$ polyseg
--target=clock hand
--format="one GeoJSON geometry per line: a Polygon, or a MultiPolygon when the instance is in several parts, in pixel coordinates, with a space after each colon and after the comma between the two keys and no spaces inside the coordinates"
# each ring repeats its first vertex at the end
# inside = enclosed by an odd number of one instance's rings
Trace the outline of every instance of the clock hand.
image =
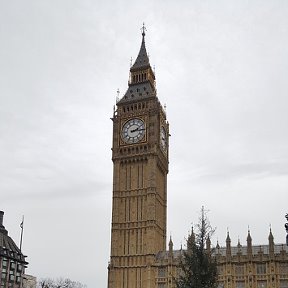
{"type": "Polygon", "coordinates": [[[138,128],[131,130],[131,133],[138,131],[138,128]]]}
{"type": "Polygon", "coordinates": [[[145,130],[144,128],[141,129],[137,128],[132,130],[131,129],[131,133],[138,131],[145,130]]]}

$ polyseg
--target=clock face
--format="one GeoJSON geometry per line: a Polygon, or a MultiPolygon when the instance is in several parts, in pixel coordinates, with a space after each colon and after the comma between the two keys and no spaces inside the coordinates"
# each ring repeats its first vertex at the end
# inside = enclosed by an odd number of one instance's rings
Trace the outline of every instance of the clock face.
{"type": "Polygon", "coordinates": [[[162,126],[161,125],[160,134],[160,143],[163,150],[166,150],[167,148],[167,134],[164,127],[162,126]]]}
{"type": "Polygon", "coordinates": [[[136,143],[143,139],[145,135],[145,125],[144,121],[138,118],[128,120],[123,126],[122,129],[122,138],[125,143],[130,144],[136,143]]]}

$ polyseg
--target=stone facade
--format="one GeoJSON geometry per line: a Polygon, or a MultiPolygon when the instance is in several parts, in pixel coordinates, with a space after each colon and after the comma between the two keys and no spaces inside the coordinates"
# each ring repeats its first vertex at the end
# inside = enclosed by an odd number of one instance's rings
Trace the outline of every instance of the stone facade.
{"type": "Polygon", "coordinates": [[[145,287],[154,287],[156,274],[153,267],[155,263],[155,254],[166,249],[166,218],[167,196],[168,150],[168,141],[169,129],[165,112],[156,96],[155,75],[151,68],[145,46],[145,34],[143,30],[141,48],[138,56],[130,71],[129,87],[126,93],[118,103],[112,119],[113,123],[113,137],[112,158],[114,166],[113,175],[113,198],[111,244],[111,254],[109,266],[108,288],[145,287]]]}
{"type": "MultiPolygon", "coordinates": [[[[218,288],[288,288],[288,247],[284,244],[274,244],[272,232],[270,230],[268,244],[264,245],[252,245],[252,239],[249,231],[247,238],[247,245],[243,246],[238,242],[238,246],[231,246],[231,241],[228,233],[225,247],[220,247],[217,243],[216,247],[212,248],[213,254],[217,261],[218,273],[218,288]]],[[[177,288],[174,280],[182,271],[177,267],[183,250],[173,250],[173,244],[170,238],[169,251],[161,252],[156,256],[155,268],[157,269],[155,283],[154,287],[163,288],[177,288]]]]}
{"type": "MultiPolygon", "coordinates": [[[[180,272],[178,265],[183,250],[173,250],[173,243],[171,238],[169,242],[169,250],[166,252],[167,185],[169,142],[169,127],[164,110],[156,95],[155,76],[150,64],[145,45],[145,29],[143,26],[142,41],[138,56],[134,64],[130,69],[129,88],[117,105],[112,118],[113,124],[113,143],[112,147],[113,173],[113,197],[111,239],[111,254],[108,269],[108,288],[176,288],[175,279],[180,272]]],[[[270,230],[269,245],[253,246],[249,231],[247,239],[247,246],[242,247],[239,242],[236,247],[231,247],[231,241],[228,233],[225,247],[216,246],[213,250],[218,263],[219,281],[219,287],[236,288],[288,288],[288,265],[287,246],[274,244],[273,236],[270,230]]]]}
{"type": "Polygon", "coordinates": [[[243,246],[238,242],[237,246],[231,248],[231,241],[228,233],[226,243],[226,247],[221,248],[217,244],[215,251],[215,255],[218,265],[218,273],[219,287],[236,288],[242,288],[246,287],[257,288],[288,288],[288,247],[283,244],[274,244],[274,239],[271,230],[268,239],[268,245],[252,245],[252,239],[249,231],[248,233],[247,240],[247,245],[243,246]]]}

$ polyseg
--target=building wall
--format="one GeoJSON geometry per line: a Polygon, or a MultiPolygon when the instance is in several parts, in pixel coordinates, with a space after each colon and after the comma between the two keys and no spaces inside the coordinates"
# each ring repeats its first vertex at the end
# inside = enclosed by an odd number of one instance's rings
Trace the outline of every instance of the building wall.
{"type": "MultiPolygon", "coordinates": [[[[3,288],[11,287],[16,288],[21,287],[22,277],[22,275],[24,272],[25,267],[24,267],[23,263],[17,261],[17,260],[3,256],[1,256],[0,259],[1,264],[0,268],[1,278],[0,283],[1,283],[0,287],[3,288]]],[[[11,257],[11,252],[7,251],[7,255],[9,253],[11,257]]]]}
{"type": "MultiPolygon", "coordinates": [[[[247,255],[247,246],[240,246],[231,247],[228,252],[226,247],[219,247],[215,249],[214,257],[216,257],[218,265],[218,288],[288,288],[288,247],[282,243],[277,245],[273,245],[273,249],[269,252],[269,245],[257,246],[251,246],[251,256],[247,255]]],[[[158,253],[158,258],[155,262],[156,275],[155,284],[155,288],[176,288],[175,280],[181,271],[178,265],[181,253],[181,251],[173,251],[173,256],[169,255],[169,251],[158,253]]]]}
{"type": "Polygon", "coordinates": [[[9,237],[8,232],[5,228],[3,224],[4,212],[0,210],[0,288],[18,288],[22,287],[23,275],[28,264],[25,259],[25,257],[21,251],[17,246],[11,237],[9,237]]]}
{"type": "Polygon", "coordinates": [[[269,246],[252,246],[253,254],[250,256],[240,250],[247,248],[245,247],[233,247],[237,252],[231,256],[231,259],[227,260],[226,255],[216,254],[218,264],[219,280],[219,287],[236,288],[242,288],[246,287],[257,288],[288,288],[288,258],[287,254],[288,250],[286,245],[274,245],[273,253],[269,253],[269,246]]]}
{"type": "MultiPolygon", "coordinates": [[[[110,261],[108,269],[108,288],[175,288],[175,278],[180,272],[178,266],[181,251],[173,251],[171,241],[169,245],[169,251],[165,251],[166,239],[167,183],[169,147],[169,125],[166,119],[166,114],[156,95],[155,76],[149,62],[149,58],[145,46],[145,26],[142,30],[142,43],[136,61],[130,69],[129,89],[118,102],[112,118],[113,124],[112,158],[113,164],[113,193],[110,261]],[[130,123],[137,119],[144,124],[143,136],[136,139],[127,132],[130,123]]],[[[219,276],[219,287],[236,288],[266,288],[287,288],[287,251],[274,247],[273,238],[270,231],[268,255],[266,250],[255,253],[250,237],[247,248],[234,252],[237,247],[230,247],[230,237],[227,238],[227,244],[225,250],[218,247],[215,256],[218,262],[219,276]]]]}

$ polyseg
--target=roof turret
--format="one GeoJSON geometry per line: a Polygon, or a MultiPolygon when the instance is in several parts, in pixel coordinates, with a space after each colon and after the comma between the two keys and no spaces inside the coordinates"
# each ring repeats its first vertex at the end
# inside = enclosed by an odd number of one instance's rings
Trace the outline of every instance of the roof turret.
{"type": "Polygon", "coordinates": [[[192,250],[194,245],[195,245],[195,236],[193,227],[192,225],[192,230],[190,235],[188,236],[187,243],[187,250],[192,250]]]}
{"type": "Polygon", "coordinates": [[[173,245],[172,236],[170,236],[169,247],[169,257],[172,258],[173,258],[173,245]]]}
{"type": "Polygon", "coordinates": [[[229,231],[227,231],[226,244],[227,246],[230,245],[231,241],[229,233],[229,231]]]}
{"type": "Polygon", "coordinates": [[[271,227],[270,226],[270,231],[268,239],[269,241],[269,253],[270,257],[272,257],[273,259],[274,255],[274,237],[272,233],[271,227]]]}
{"type": "Polygon", "coordinates": [[[231,240],[229,235],[229,231],[227,231],[226,244],[226,256],[228,261],[232,260],[231,259],[231,240]]]}
{"type": "Polygon", "coordinates": [[[250,233],[250,229],[248,229],[247,243],[248,246],[251,245],[252,241],[252,238],[250,233]]]}
{"type": "Polygon", "coordinates": [[[273,243],[274,245],[273,240],[274,242],[274,236],[273,236],[271,227],[270,226],[269,238],[268,236],[269,243],[273,243]]]}
{"type": "Polygon", "coordinates": [[[252,238],[250,234],[250,229],[248,228],[247,244],[247,251],[248,259],[251,260],[252,258],[252,238]]]}
{"type": "Polygon", "coordinates": [[[241,249],[242,245],[240,243],[240,239],[238,237],[238,244],[237,245],[238,249],[241,249]]]}
{"type": "Polygon", "coordinates": [[[170,236],[169,245],[169,251],[173,251],[173,245],[172,236],[170,236]]]}

